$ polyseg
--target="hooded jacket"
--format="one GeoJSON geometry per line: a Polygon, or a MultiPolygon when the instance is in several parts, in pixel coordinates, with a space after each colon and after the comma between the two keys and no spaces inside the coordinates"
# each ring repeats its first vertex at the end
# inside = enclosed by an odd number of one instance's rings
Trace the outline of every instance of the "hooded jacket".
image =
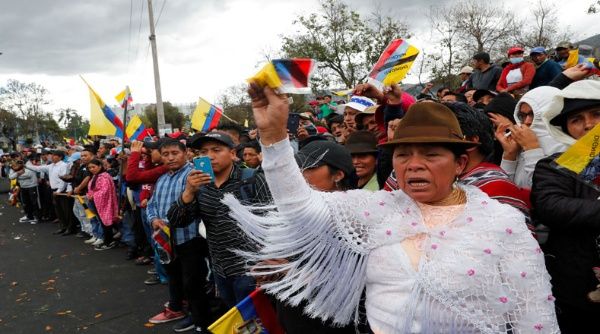
{"type": "Polygon", "coordinates": [[[517,104],[514,111],[514,118],[517,124],[521,125],[518,115],[520,108],[523,103],[527,103],[532,109],[534,116],[530,128],[536,135],[540,144],[540,148],[520,152],[516,161],[502,159],[501,163],[501,167],[518,186],[526,188],[531,188],[534,169],[536,164],[539,160],[552,154],[566,150],[567,146],[560,143],[550,136],[548,126],[542,119],[542,115],[553,106],[554,97],[561,91],[553,87],[543,86],[532,90],[525,94],[517,104]]]}
{"type": "MultiPolygon", "coordinates": [[[[558,306],[565,313],[569,312],[581,314],[592,322],[600,312],[600,304],[590,302],[587,298],[587,294],[596,289],[597,281],[591,267],[600,266],[600,250],[598,244],[600,240],[600,192],[582,181],[574,175],[557,170],[552,164],[558,153],[550,157],[540,160],[535,169],[531,196],[535,220],[551,228],[545,248],[547,269],[552,277],[553,292],[558,306]]],[[[542,118],[547,127],[552,138],[561,143],[568,145],[575,143],[575,139],[571,137],[558,126],[552,125],[548,122],[562,111],[564,98],[597,99],[600,94],[600,82],[586,80],[573,83],[555,96],[542,118]]]]}

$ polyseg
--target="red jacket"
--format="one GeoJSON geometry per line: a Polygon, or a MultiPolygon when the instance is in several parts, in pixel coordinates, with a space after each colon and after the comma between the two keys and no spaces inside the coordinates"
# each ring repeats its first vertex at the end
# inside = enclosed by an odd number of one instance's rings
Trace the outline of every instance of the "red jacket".
{"type": "Polygon", "coordinates": [[[535,67],[532,63],[527,62],[523,62],[518,64],[510,64],[506,66],[503,70],[500,78],[495,89],[499,92],[503,90],[507,90],[509,92],[523,88],[524,88],[530,85],[534,77],[536,72],[535,67]],[[507,75],[512,69],[520,68],[522,75],[522,80],[509,86],[506,80],[507,75]]]}
{"type": "Polygon", "coordinates": [[[150,163],[146,162],[144,168],[140,168],[141,156],[141,152],[132,152],[127,160],[126,181],[131,183],[142,184],[142,189],[140,193],[140,202],[150,198],[152,194],[154,184],[155,184],[159,177],[166,173],[169,169],[164,165],[154,166],[150,163]]]}

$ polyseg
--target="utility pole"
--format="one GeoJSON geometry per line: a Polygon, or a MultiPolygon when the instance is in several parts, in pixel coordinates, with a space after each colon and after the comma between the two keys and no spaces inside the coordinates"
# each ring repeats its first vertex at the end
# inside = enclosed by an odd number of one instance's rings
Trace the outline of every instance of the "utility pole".
{"type": "Polygon", "coordinates": [[[154,18],[153,11],[152,0],[148,0],[148,7],[150,26],[150,34],[149,38],[151,45],[153,60],[154,76],[156,95],[157,120],[158,128],[157,130],[160,134],[160,130],[165,124],[164,110],[163,105],[161,91],[160,79],[157,56],[156,35],[155,36],[154,18]]]}

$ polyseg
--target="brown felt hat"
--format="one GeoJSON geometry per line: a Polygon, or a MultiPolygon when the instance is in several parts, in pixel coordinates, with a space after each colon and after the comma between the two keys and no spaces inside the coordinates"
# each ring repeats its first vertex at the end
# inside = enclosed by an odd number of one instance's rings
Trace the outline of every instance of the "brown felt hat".
{"type": "Polygon", "coordinates": [[[425,103],[421,102],[414,104],[410,107],[397,128],[391,141],[379,145],[380,147],[391,148],[400,144],[450,144],[471,147],[478,145],[479,143],[466,140],[462,132],[458,121],[454,113],[447,107],[439,103],[425,103]]]}

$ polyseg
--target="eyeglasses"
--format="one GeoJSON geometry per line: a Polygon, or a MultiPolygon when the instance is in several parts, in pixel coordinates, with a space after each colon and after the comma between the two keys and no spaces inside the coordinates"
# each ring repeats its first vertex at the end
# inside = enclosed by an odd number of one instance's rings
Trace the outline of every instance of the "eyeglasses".
{"type": "Polygon", "coordinates": [[[518,119],[523,122],[524,121],[529,117],[534,118],[534,113],[532,112],[526,113],[518,112],[517,115],[518,119]]]}

